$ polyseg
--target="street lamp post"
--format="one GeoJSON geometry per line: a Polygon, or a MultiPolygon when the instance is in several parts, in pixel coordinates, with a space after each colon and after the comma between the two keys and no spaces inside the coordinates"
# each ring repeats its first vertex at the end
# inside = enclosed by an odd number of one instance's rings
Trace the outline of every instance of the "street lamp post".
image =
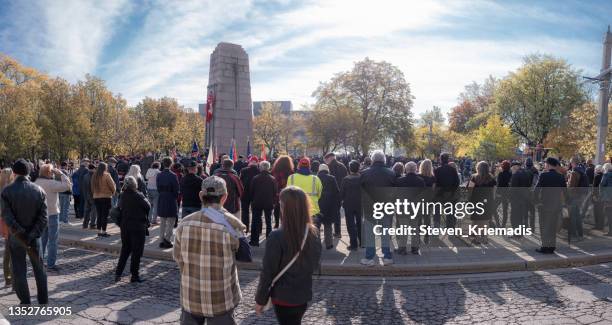
{"type": "Polygon", "coordinates": [[[610,97],[610,88],[612,72],[611,66],[612,42],[612,34],[610,30],[610,25],[604,38],[603,47],[602,67],[599,75],[593,78],[588,78],[599,83],[599,100],[598,121],[596,151],[596,160],[597,164],[603,164],[606,160],[606,138],[608,130],[608,105],[610,97]]]}

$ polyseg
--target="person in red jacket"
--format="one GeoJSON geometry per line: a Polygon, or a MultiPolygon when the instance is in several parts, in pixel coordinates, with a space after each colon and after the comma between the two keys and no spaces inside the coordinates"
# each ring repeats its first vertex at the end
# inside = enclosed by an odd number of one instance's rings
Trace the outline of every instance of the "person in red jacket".
{"type": "Polygon", "coordinates": [[[243,195],[244,187],[242,183],[237,174],[233,168],[233,160],[227,159],[222,161],[222,167],[215,171],[214,175],[222,178],[225,180],[227,188],[228,196],[223,206],[227,211],[231,213],[235,216],[240,219],[240,199],[243,195]]]}

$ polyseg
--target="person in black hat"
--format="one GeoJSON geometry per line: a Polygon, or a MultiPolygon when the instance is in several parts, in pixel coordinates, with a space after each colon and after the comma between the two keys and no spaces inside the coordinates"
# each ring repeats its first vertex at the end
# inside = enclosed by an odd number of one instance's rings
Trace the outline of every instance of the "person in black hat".
{"type": "Polygon", "coordinates": [[[182,194],[182,208],[181,217],[183,218],[201,209],[201,201],[199,197],[199,192],[200,192],[203,179],[197,175],[197,164],[195,160],[190,160],[185,162],[186,166],[187,174],[181,178],[180,185],[180,191],[182,194]]]}
{"type": "Polygon", "coordinates": [[[545,167],[546,171],[541,174],[537,183],[535,192],[536,200],[539,204],[539,214],[540,218],[539,222],[541,239],[542,243],[541,248],[536,249],[537,252],[545,254],[553,254],[556,247],[556,233],[559,219],[566,196],[566,185],[565,176],[556,171],[560,161],[552,157],[546,158],[545,167]]]}
{"type": "Polygon", "coordinates": [[[40,238],[47,225],[47,209],[45,193],[39,186],[31,182],[27,176],[30,172],[28,162],[23,159],[19,159],[13,164],[12,169],[15,179],[13,183],[5,188],[0,195],[2,203],[2,215],[10,231],[8,248],[12,258],[13,289],[22,304],[31,304],[27,276],[26,254],[30,258],[37,288],[37,299],[40,304],[48,304],[47,277],[43,265],[41,243],[40,238]]]}
{"type": "Polygon", "coordinates": [[[531,173],[526,170],[522,165],[520,161],[513,161],[511,164],[511,169],[512,175],[510,181],[510,202],[511,206],[510,215],[510,223],[513,228],[519,227],[521,225],[526,225],[525,221],[529,212],[529,205],[525,202],[531,202],[532,196],[531,189],[532,185],[532,180],[531,173]]]}

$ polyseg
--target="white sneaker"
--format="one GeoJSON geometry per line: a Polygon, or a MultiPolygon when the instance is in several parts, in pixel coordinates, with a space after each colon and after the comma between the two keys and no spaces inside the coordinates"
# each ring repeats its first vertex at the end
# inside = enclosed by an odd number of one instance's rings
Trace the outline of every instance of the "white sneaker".
{"type": "Polygon", "coordinates": [[[374,266],[375,264],[375,263],[374,259],[369,259],[363,258],[362,260],[361,258],[360,264],[361,264],[365,266],[374,266]]]}
{"type": "Polygon", "coordinates": [[[383,261],[383,265],[385,265],[385,266],[394,264],[394,263],[393,259],[388,259],[384,258],[383,261]]]}

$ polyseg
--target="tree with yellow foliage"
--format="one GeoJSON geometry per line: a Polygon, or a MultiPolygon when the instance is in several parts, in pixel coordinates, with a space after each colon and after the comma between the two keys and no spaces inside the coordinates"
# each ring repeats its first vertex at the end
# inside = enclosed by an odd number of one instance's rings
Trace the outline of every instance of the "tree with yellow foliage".
{"type": "Polygon", "coordinates": [[[510,158],[514,156],[518,141],[508,126],[504,125],[499,115],[493,115],[487,120],[486,124],[480,127],[464,139],[463,144],[466,149],[466,153],[472,157],[479,159],[491,161],[510,158]]]}

